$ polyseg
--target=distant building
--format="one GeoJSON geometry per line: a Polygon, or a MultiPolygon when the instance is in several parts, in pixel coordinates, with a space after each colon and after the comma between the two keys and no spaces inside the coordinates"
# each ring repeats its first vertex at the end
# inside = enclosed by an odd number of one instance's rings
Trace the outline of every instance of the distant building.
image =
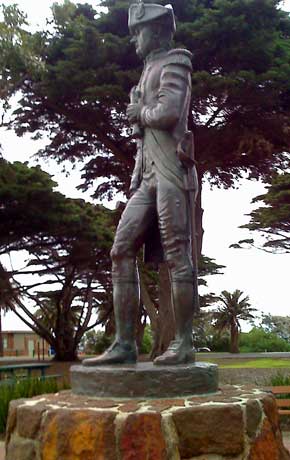
{"type": "Polygon", "coordinates": [[[50,347],[48,343],[34,332],[32,331],[2,331],[3,348],[4,352],[4,357],[15,356],[26,356],[33,357],[48,356],[50,347]]]}

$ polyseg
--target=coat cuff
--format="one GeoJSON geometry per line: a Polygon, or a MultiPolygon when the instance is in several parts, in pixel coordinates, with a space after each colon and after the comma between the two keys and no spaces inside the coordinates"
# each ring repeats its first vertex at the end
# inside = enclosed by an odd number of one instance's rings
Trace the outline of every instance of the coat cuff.
{"type": "Polygon", "coordinates": [[[148,107],[147,106],[143,106],[140,113],[140,119],[142,126],[146,126],[147,122],[146,124],[146,113],[148,109],[148,107]]]}

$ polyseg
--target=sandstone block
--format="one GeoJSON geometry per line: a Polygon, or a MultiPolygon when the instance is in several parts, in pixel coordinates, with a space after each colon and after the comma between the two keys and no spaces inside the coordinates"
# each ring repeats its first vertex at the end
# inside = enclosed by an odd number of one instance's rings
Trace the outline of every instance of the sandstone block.
{"type": "Polygon", "coordinates": [[[257,430],[262,418],[262,411],[258,401],[256,400],[248,400],[246,406],[246,422],[247,426],[246,427],[247,433],[250,438],[256,436],[257,430]]]}
{"type": "Polygon", "coordinates": [[[202,407],[187,408],[175,411],[172,416],[175,424],[179,439],[179,450],[181,458],[189,458],[203,454],[211,454],[234,455],[240,454],[243,450],[244,444],[244,428],[242,411],[240,406],[229,405],[225,406],[221,405],[207,405],[202,407]]]}
{"type": "Polygon", "coordinates": [[[48,415],[49,420],[45,421],[45,429],[42,436],[41,449],[42,460],[95,460],[97,459],[116,460],[116,448],[114,432],[114,424],[115,414],[107,412],[96,412],[85,410],[62,410],[53,412],[48,415]]]}
{"type": "Polygon", "coordinates": [[[160,412],[164,411],[173,407],[184,407],[184,399],[163,399],[161,400],[150,400],[148,405],[150,410],[152,409],[152,410],[160,412]]]}
{"type": "Polygon", "coordinates": [[[37,460],[36,454],[36,450],[35,445],[33,441],[28,439],[24,439],[17,436],[13,436],[8,446],[6,456],[6,460],[37,460]]]}
{"type": "Polygon", "coordinates": [[[265,414],[269,420],[274,430],[276,430],[279,426],[279,417],[278,413],[275,399],[273,395],[269,394],[264,398],[262,402],[265,414]]]}
{"type": "MultiPolygon", "coordinates": [[[[254,442],[251,448],[249,456],[249,460],[283,460],[283,453],[284,447],[281,452],[281,447],[282,447],[275,437],[273,430],[269,421],[265,418],[261,432],[254,442]]],[[[290,456],[287,457],[290,459],[290,456]]]]}
{"type": "Polygon", "coordinates": [[[34,406],[29,406],[24,404],[18,407],[17,414],[17,431],[20,436],[26,438],[31,438],[33,439],[37,437],[38,431],[40,427],[42,414],[45,410],[45,406],[42,404],[38,404],[34,406]]]}
{"type": "Polygon", "coordinates": [[[146,413],[144,414],[132,414],[128,416],[121,428],[119,443],[120,455],[121,453],[120,460],[166,460],[166,447],[164,438],[161,427],[161,415],[156,413],[146,413]]]}
{"type": "Polygon", "coordinates": [[[22,399],[17,399],[19,400],[14,400],[10,402],[9,407],[8,417],[6,427],[6,437],[5,441],[6,445],[9,443],[11,435],[15,429],[17,421],[17,408],[25,401],[22,399]]]}

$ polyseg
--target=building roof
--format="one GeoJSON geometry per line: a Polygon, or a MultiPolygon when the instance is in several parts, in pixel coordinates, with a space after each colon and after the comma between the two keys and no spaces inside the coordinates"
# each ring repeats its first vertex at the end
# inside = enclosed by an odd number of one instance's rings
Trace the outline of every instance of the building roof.
{"type": "Polygon", "coordinates": [[[8,331],[4,330],[3,329],[2,334],[30,334],[38,335],[33,331],[31,330],[20,331],[6,330],[8,331]]]}

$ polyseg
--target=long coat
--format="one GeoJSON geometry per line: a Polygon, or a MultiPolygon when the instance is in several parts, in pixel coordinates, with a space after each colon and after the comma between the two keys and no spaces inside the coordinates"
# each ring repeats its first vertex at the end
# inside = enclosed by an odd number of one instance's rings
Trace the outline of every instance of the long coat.
{"type": "MultiPolygon", "coordinates": [[[[186,190],[185,179],[186,172],[177,156],[177,149],[188,129],[188,117],[191,94],[191,77],[192,67],[191,60],[192,56],[190,52],[184,49],[174,49],[170,50],[158,50],[150,54],[145,61],[144,69],[137,88],[140,95],[141,110],[139,124],[143,134],[142,140],[137,143],[137,154],[130,188],[131,192],[137,189],[141,183],[146,162],[154,162],[157,173],[174,183],[178,188],[186,190]]],[[[157,263],[163,261],[163,253],[158,228],[157,215],[156,221],[148,233],[145,245],[145,261],[157,263]]]]}

